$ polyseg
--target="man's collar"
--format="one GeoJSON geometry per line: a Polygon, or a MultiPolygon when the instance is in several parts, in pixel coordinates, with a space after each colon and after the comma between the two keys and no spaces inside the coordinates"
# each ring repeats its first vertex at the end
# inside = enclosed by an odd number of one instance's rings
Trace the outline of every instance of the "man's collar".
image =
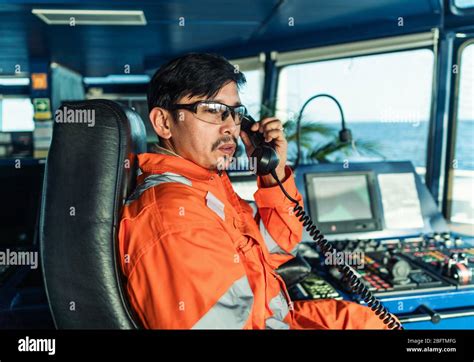
{"type": "Polygon", "coordinates": [[[209,180],[213,176],[219,175],[223,172],[219,172],[213,170],[209,170],[198,165],[193,162],[182,157],[169,150],[159,146],[155,146],[153,153],[144,153],[138,155],[139,162],[139,166],[143,173],[154,174],[159,174],[167,172],[176,173],[185,177],[198,180],[205,181],[209,180]]]}

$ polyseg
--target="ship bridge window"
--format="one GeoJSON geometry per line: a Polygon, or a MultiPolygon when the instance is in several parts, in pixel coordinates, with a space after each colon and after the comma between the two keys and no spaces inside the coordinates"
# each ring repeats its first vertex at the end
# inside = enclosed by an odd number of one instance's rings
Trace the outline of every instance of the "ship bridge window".
{"type": "MultiPolygon", "coordinates": [[[[230,62],[238,69],[243,72],[246,78],[246,84],[239,89],[239,94],[241,101],[247,108],[250,115],[256,119],[259,119],[261,115],[261,107],[264,78],[264,73],[263,64],[258,57],[253,57],[251,58],[231,60],[230,62]]],[[[243,165],[247,165],[247,158],[245,152],[245,147],[241,139],[239,137],[237,145],[237,149],[234,157],[238,158],[243,165]]]]}
{"type": "MultiPolygon", "coordinates": [[[[425,48],[331,60],[325,60],[303,64],[294,64],[281,67],[276,107],[278,117],[287,120],[295,120],[301,107],[307,99],[316,94],[324,93],[332,95],[340,102],[345,114],[346,126],[351,130],[355,142],[341,147],[329,147],[329,153],[323,147],[331,143],[337,144],[338,133],[341,127],[338,109],[330,99],[324,98],[317,99],[307,106],[303,115],[302,142],[302,156],[301,163],[316,162],[371,161],[383,160],[394,161],[411,161],[422,176],[425,172],[431,101],[434,55],[431,49],[425,48]]],[[[289,144],[289,159],[295,156],[296,146],[293,142],[289,144]]]]}
{"type": "Polygon", "coordinates": [[[257,55],[253,57],[236,59],[231,59],[230,61],[233,66],[244,74],[246,78],[246,84],[240,89],[239,94],[242,102],[247,108],[250,114],[254,117],[258,118],[262,99],[264,76],[263,59],[257,55]]]}
{"type": "Polygon", "coordinates": [[[474,0],[454,0],[454,5],[458,8],[463,9],[474,8],[474,0]]]}

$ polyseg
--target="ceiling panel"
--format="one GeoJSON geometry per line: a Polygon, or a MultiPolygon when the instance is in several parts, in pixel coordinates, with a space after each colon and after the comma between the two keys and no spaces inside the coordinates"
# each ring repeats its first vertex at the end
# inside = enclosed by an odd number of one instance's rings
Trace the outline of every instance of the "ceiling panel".
{"type": "Polygon", "coordinates": [[[361,0],[354,2],[343,0],[225,0],[125,1],[45,1],[33,5],[30,1],[0,1],[0,74],[12,74],[17,63],[27,72],[29,59],[33,57],[43,57],[63,64],[87,76],[99,76],[122,73],[125,65],[129,65],[132,73],[142,73],[157,66],[163,61],[184,52],[204,50],[246,55],[250,50],[255,54],[262,50],[279,50],[294,44],[300,44],[302,39],[318,36],[322,42],[335,34],[341,39],[349,33],[362,33],[372,26],[394,26],[390,31],[406,32],[431,25],[425,19],[439,19],[438,0],[361,0]],[[147,20],[147,26],[86,26],[48,25],[31,13],[31,8],[77,9],[143,10],[147,20]],[[407,19],[406,28],[397,29],[394,23],[401,15],[407,19]],[[292,16],[295,26],[288,26],[288,20],[292,16]],[[184,27],[179,24],[184,18],[184,27]]]}

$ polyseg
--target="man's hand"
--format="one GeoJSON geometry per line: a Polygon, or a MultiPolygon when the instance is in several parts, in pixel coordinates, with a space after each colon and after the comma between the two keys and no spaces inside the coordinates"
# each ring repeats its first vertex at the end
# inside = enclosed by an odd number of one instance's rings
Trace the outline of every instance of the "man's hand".
{"type": "MultiPolygon", "coordinates": [[[[257,131],[263,133],[265,141],[269,143],[273,141],[274,148],[279,157],[280,161],[275,171],[279,179],[283,181],[285,177],[285,167],[287,159],[287,152],[288,144],[283,131],[283,126],[280,120],[274,117],[270,117],[264,119],[261,121],[254,124],[251,129],[253,131],[257,131]]],[[[254,149],[247,135],[244,131],[240,131],[240,135],[245,146],[248,157],[253,153],[254,149]]],[[[265,186],[272,186],[277,184],[272,175],[262,176],[262,180],[265,186]]]]}

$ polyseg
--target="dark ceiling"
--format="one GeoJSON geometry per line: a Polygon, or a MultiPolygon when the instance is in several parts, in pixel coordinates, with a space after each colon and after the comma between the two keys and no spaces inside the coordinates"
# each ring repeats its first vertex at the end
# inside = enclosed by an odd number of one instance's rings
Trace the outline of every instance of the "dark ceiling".
{"type": "Polygon", "coordinates": [[[201,50],[218,52],[229,57],[238,57],[255,55],[262,51],[297,49],[304,46],[314,46],[340,41],[428,30],[440,23],[442,6],[438,0],[239,0],[112,1],[45,1],[34,4],[28,1],[0,1],[0,74],[13,74],[16,65],[20,65],[22,71],[28,71],[30,60],[38,58],[61,63],[87,76],[100,76],[123,73],[124,66],[128,64],[133,74],[140,74],[156,67],[165,60],[185,52],[201,50]],[[47,25],[30,12],[34,8],[76,9],[144,10],[147,21],[147,26],[90,26],[47,25]],[[179,17],[185,17],[185,27],[179,26],[179,17]],[[398,20],[402,16],[405,24],[399,27],[398,20]],[[290,17],[294,19],[294,26],[287,25],[290,17]]]}

